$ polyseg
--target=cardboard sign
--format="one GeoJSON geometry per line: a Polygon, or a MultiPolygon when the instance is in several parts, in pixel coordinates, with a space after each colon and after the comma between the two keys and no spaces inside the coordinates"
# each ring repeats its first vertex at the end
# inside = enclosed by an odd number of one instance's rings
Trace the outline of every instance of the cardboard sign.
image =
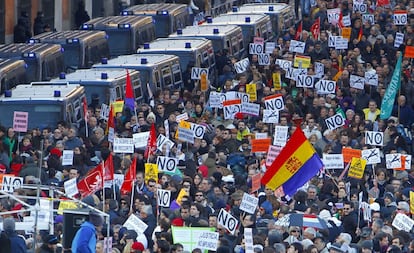
{"type": "Polygon", "coordinates": [[[259,172],[258,174],[252,176],[252,183],[251,192],[255,192],[259,190],[261,186],[261,180],[262,176],[259,172]]]}
{"type": "Polygon", "coordinates": [[[194,132],[190,129],[179,127],[178,128],[178,134],[177,138],[182,141],[185,142],[187,142],[193,144],[194,142],[194,132]]]}
{"type": "Polygon", "coordinates": [[[240,210],[252,214],[254,214],[256,210],[258,203],[259,199],[253,196],[246,193],[244,193],[243,196],[242,201],[240,205],[240,210]]]}
{"type": "Polygon", "coordinates": [[[343,156],[342,154],[328,154],[324,153],[323,156],[323,162],[325,169],[343,169],[344,165],[344,161],[343,156]]]}
{"type": "Polygon", "coordinates": [[[278,123],[279,121],[279,112],[275,110],[271,110],[265,109],[263,111],[263,117],[262,119],[264,123],[278,123]]]}
{"type": "Polygon", "coordinates": [[[13,120],[13,130],[17,132],[27,132],[28,124],[28,112],[15,111],[14,113],[13,120]]]}
{"type": "Polygon", "coordinates": [[[241,73],[245,72],[248,68],[250,64],[249,59],[247,58],[245,58],[241,60],[240,61],[235,63],[234,66],[237,73],[241,73]]]}
{"type": "Polygon", "coordinates": [[[326,126],[327,124],[328,129],[333,130],[342,126],[345,125],[345,119],[344,119],[342,114],[338,113],[333,116],[326,119],[325,120],[326,126]]]}
{"type": "Polygon", "coordinates": [[[209,72],[208,68],[204,68],[192,67],[191,72],[191,79],[195,80],[199,80],[201,79],[201,75],[204,74],[205,74],[207,77],[209,72]]]}
{"type": "Polygon", "coordinates": [[[347,163],[351,162],[351,161],[353,157],[358,158],[362,157],[361,156],[361,150],[349,148],[343,148],[342,151],[344,162],[347,163]]]}
{"type": "Polygon", "coordinates": [[[342,17],[342,22],[343,26],[347,26],[345,27],[351,26],[351,18],[349,14],[347,15],[342,17]]]}
{"type": "Polygon", "coordinates": [[[314,67],[315,65],[315,76],[319,78],[322,78],[324,75],[324,64],[323,64],[319,62],[315,62],[314,67]]]}
{"type": "Polygon", "coordinates": [[[66,195],[69,195],[67,196],[72,197],[78,194],[79,192],[77,186],[77,178],[73,178],[64,182],[64,187],[66,195]]]}
{"type": "Polygon", "coordinates": [[[258,44],[260,43],[254,44],[256,43],[250,43],[249,46],[249,54],[263,54],[265,51],[264,44],[262,43],[258,44]]]}
{"type": "Polygon", "coordinates": [[[399,47],[404,43],[404,33],[396,32],[396,35],[394,43],[394,47],[398,48],[399,47]]]}
{"type": "Polygon", "coordinates": [[[281,90],[282,85],[280,72],[277,72],[272,74],[273,85],[275,90],[281,90]]]}
{"type": "Polygon", "coordinates": [[[327,80],[321,79],[323,80],[319,80],[315,85],[316,90],[317,88],[317,93],[321,95],[334,94],[335,94],[336,90],[336,82],[332,80],[327,80]]]}
{"type": "Polygon", "coordinates": [[[270,137],[265,139],[253,139],[251,140],[252,148],[251,152],[255,153],[256,152],[267,152],[268,149],[270,145],[271,141],[270,137]]]}
{"type": "Polygon", "coordinates": [[[249,96],[250,100],[250,102],[255,102],[257,99],[257,87],[255,83],[248,83],[250,84],[246,84],[246,92],[249,96]]]}
{"type": "Polygon", "coordinates": [[[109,106],[105,104],[101,104],[100,114],[100,118],[106,120],[108,120],[109,116],[110,108],[109,106]]]}
{"type": "Polygon", "coordinates": [[[351,37],[351,34],[352,28],[348,27],[343,27],[345,28],[342,28],[341,32],[341,36],[349,41],[351,37]]]}
{"type": "Polygon", "coordinates": [[[254,116],[259,116],[260,112],[260,104],[250,103],[242,103],[241,108],[241,112],[244,114],[246,114],[254,116]]]}
{"type": "Polygon", "coordinates": [[[157,150],[162,151],[162,148],[165,144],[170,150],[175,144],[175,143],[165,136],[161,134],[160,134],[157,139],[157,150]]]}
{"type": "Polygon", "coordinates": [[[149,178],[150,179],[154,179],[157,183],[158,179],[158,169],[157,164],[145,163],[145,183],[148,183],[149,178]]]}
{"type": "Polygon", "coordinates": [[[284,103],[283,98],[281,94],[278,94],[274,95],[268,96],[264,98],[265,108],[269,110],[279,111],[284,109],[284,103]]]}
{"type": "Polygon", "coordinates": [[[158,156],[157,159],[157,167],[159,171],[165,171],[173,173],[176,169],[178,165],[178,159],[172,157],[158,156]]]}
{"type": "Polygon", "coordinates": [[[223,104],[224,118],[227,119],[234,119],[235,115],[240,112],[241,112],[241,100],[239,99],[236,99],[232,100],[224,101],[223,104]]]}
{"type": "Polygon", "coordinates": [[[276,48],[276,43],[274,42],[266,42],[265,45],[265,53],[268,54],[272,54],[274,49],[276,48]]]}
{"type": "Polygon", "coordinates": [[[289,51],[292,52],[294,52],[302,54],[304,53],[306,45],[306,43],[301,41],[291,40],[290,43],[289,51]]]}
{"type": "Polygon", "coordinates": [[[410,232],[414,224],[414,222],[411,218],[406,215],[402,213],[397,213],[392,223],[392,226],[396,228],[398,230],[402,230],[408,232],[410,232]]]}
{"type": "Polygon", "coordinates": [[[112,103],[113,107],[114,114],[118,113],[122,113],[124,105],[124,101],[116,101],[112,103]]]}
{"type": "Polygon", "coordinates": [[[301,88],[313,88],[314,86],[314,77],[309,75],[298,75],[296,82],[296,87],[301,88]]]}
{"type": "Polygon", "coordinates": [[[386,168],[389,169],[397,169],[402,167],[402,163],[401,154],[387,154],[385,155],[386,163],[386,168]]]}
{"type": "Polygon", "coordinates": [[[367,8],[367,4],[359,3],[354,3],[353,6],[353,10],[354,12],[358,12],[362,14],[366,13],[368,9],[367,8]]]}
{"type": "Polygon", "coordinates": [[[2,181],[2,190],[9,193],[12,193],[15,192],[13,191],[22,187],[24,181],[23,177],[7,176],[3,176],[2,181]]]}
{"type": "Polygon", "coordinates": [[[340,8],[337,8],[333,9],[327,9],[328,22],[331,24],[335,25],[337,24],[339,20],[340,12],[341,11],[340,8]]]}
{"type": "Polygon", "coordinates": [[[134,143],[133,138],[115,138],[114,141],[113,152],[118,153],[134,153],[134,143]]]}
{"type": "Polygon", "coordinates": [[[365,78],[363,77],[358,76],[356,75],[352,75],[351,73],[350,78],[350,87],[362,90],[364,89],[365,82],[365,78]]]}
{"type": "Polygon", "coordinates": [[[123,227],[125,227],[130,230],[134,230],[139,234],[137,235],[143,234],[148,227],[149,226],[145,223],[139,218],[134,214],[131,214],[124,224],[123,223],[123,227]]]}
{"type": "Polygon", "coordinates": [[[145,148],[147,145],[148,144],[148,140],[150,132],[148,131],[149,132],[136,133],[132,135],[132,139],[135,148],[145,148]]]}
{"type": "Polygon", "coordinates": [[[198,139],[202,139],[204,136],[206,129],[206,127],[205,126],[193,123],[190,122],[190,128],[193,132],[194,133],[194,137],[198,139]]]}
{"type": "Polygon", "coordinates": [[[365,159],[367,161],[367,165],[369,165],[381,163],[380,151],[379,148],[373,148],[375,149],[371,149],[361,150],[361,158],[365,159]]]}
{"type": "Polygon", "coordinates": [[[253,243],[253,239],[252,228],[245,228],[244,231],[245,250],[245,253],[254,253],[253,243]]]}
{"type": "Polygon", "coordinates": [[[377,74],[374,72],[365,72],[365,83],[372,86],[378,86],[378,74],[377,74]]]}
{"type": "Polygon", "coordinates": [[[363,24],[364,24],[368,23],[372,25],[375,23],[375,19],[374,15],[370,14],[363,14],[362,16],[362,20],[363,24]]]}
{"type": "Polygon", "coordinates": [[[69,166],[73,164],[74,151],[72,150],[63,150],[62,155],[62,165],[64,166],[69,165],[69,166]]]}
{"type": "Polygon", "coordinates": [[[217,232],[204,231],[200,233],[197,242],[196,247],[203,250],[207,250],[216,251],[218,245],[219,233],[217,232]]]}
{"type": "Polygon", "coordinates": [[[270,166],[280,153],[283,148],[284,147],[278,146],[271,146],[273,145],[269,146],[269,149],[267,153],[266,162],[265,161],[266,166],[270,166]]]}
{"type": "Polygon", "coordinates": [[[157,198],[158,206],[162,207],[166,207],[169,208],[170,206],[171,195],[171,191],[169,190],[157,189],[157,198]]]}
{"type": "Polygon", "coordinates": [[[308,56],[295,55],[294,62],[294,67],[305,68],[309,68],[311,63],[311,58],[312,57],[308,56]]]}
{"type": "Polygon", "coordinates": [[[270,65],[270,59],[271,59],[269,54],[258,54],[258,61],[259,65],[266,66],[270,65]]]}
{"type": "Polygon", "coordinates": [[[353,157],[351,161],[351,164],[349,168],[348,175],[350,177],[358,179],[362,179],[367,161],[363,159],[353,157]]]}
{"type": "Polygon", "coordinates": [[[275,64],[281,66],[279,67],[286,71],[290,68],[292,67],[292,62],[287,60],[277,59],[276,58],[275,64]]]}
{"type": "Polygon", "coordinates": [[[234,235],[235,232],[239,223],[238,220],[229,213],[222,208],[221,208],[219,213],[217,219],[218,224],[226,228],[230,233],[234,235]]]}
{"type": "MultiPolygon", "coordinates": [[[[183,227],[171,226],[173,241],[175,243],[180,243],[183,245],[184,251],[191,252],[192,252],[193,249],[197,248],[197,244],[201,233],[202,233],[206,231],[214,232],[216,228],[198,227],[183,227]]],[[[207,250],[203,250],[203,253],[207,253],[207,250]]]]}
{"type": "Polygon", "coordinates": [[[273,145],[277,146],[281,146],[282,147],[286,145],[288,135],[289,127],[287,126],[275,126],[275,131],[274,136],[273,145]]]}
{"type": "Polygon", "coordinates": [[[384,133],[383,132],[365,131],[365,142],[367,145],[378,146],[383,146],[384,133]]]}
{"type": "Polygon", "coordinates": [[[180,114],[176,116],[176,122],[178,123],[182,121],[188,120],[189,118],[188,113],[186,112],[181,114],[180,114]]]}
{"type": "Polygon", "coordinates": [[[393,20],[395,25],[406,25],[407,23],[408,18],[407,15],[407,11],[401,10],[397,11],[394,11],[393,20]]]}

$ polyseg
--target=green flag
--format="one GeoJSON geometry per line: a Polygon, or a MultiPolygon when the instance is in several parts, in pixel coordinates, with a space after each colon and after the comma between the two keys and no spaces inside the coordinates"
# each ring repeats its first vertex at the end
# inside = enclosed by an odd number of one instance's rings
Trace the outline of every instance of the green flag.
{"type": "Polygon", "coordinates": [[[393,109],[395,98],[400,87],[401,70],[402,58],[402,52],[399,57],[395,68],[392,77],[391,81],[387,89],[386,90],[384,97],[382,101],[381,108],[380,119],[388,119],[391,115],[393,109]]]}

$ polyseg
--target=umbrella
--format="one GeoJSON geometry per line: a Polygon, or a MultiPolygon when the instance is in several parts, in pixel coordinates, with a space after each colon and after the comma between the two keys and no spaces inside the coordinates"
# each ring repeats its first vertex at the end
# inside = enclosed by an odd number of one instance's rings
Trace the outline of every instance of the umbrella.
{"type": "Polygon", "coordinates": [[[292,226],[307,227],[311,227],[321,229],[325,229],[328,227],[326,221],[325,221],[316,215],[308,214],[295,213],[291,213],[284,216],[279,219],[275,222],[275,225],[282,226],[292,226]]]}

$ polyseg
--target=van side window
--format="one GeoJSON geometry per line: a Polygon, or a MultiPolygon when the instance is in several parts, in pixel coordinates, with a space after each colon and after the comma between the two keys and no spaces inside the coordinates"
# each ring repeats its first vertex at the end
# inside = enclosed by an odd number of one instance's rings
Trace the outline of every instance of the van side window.
{"type": "Polygon", "coordinates": [[[72,104],[68,104],[66,110],[66,121],[70,122],[68,123],[73,123],[75,118],[77,118],[77,115],[74,115],[74,110],[72,104]]]}
{"type": "Polygon", "coordinates": [[[172,79],[171,70],[169,66],[162,68],[162,75],[164,83],[164,86],[168,87],[169,86],[172,84],[172,79]]]}
{"type": "Polygon", "coordinates": [[[116,98],[118,99],[124,97],[122,96],[123,92],[121,89],[121,86],[117,86],[116,89],[116,98]]]}
{"type": "Polygon", "coordinates": [[[180,65],[178,64],[174,64],[172,67],[173,72],[174,76],[174,83],[176,84],[182,81],[182,78],[180,70],[180,65]]]}
{"type": "Polygon", "coordinates": [[[158,70],[156,73],[155,71],[155,77],[156,87],[160,89],[161,89],[161,82],[158,70]]]}

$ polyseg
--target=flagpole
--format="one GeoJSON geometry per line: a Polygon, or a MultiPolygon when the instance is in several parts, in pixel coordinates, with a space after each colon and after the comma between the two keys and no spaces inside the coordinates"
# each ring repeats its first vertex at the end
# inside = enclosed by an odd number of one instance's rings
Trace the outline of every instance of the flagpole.
{"type": "Polygon", "coordinates": [[[105,168],[103,160],[102,162],[102,169],[103,185],[102,191],[103,193],[102,192],[103,200],[103,205],[102,209],[104,213],[105,211],[105,206],[106,202],[105,195],[105,168]]]}
{"type": "Polygon", "coordinates": [[[132,185],[132,190],[130,204],[130,213],[132,212],[133,200],[134,202],[133,198],[134,200],[135,185],[135,180],[133,180],[132,185]]]}

